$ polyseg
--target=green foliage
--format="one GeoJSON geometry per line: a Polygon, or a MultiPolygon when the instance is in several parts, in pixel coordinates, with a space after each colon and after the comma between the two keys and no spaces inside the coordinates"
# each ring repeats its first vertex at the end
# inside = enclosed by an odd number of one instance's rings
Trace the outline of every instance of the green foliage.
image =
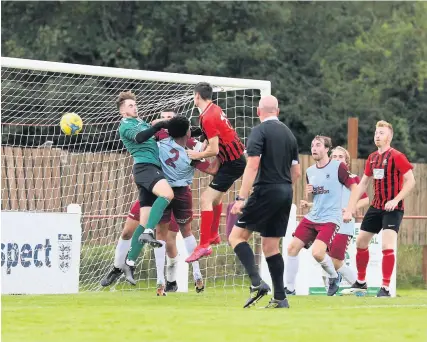
{"type": "Polygon", "coordinates": [[[267,79],[272,82],[273,94],[279,98],[281,106],[281,119],[294,130],[300,145],[300,152],[308,152],[312,137],[319,133],[332,135],[336,144],[345,144],[347,132],[347,117],[356,115],[360,121],[359,154],[364,157],[375,148],[372,141],[375,122],[380,119],[390,120],[395,128],[394,145],[409,155],[411,161],[425,162],[427,146],[427,120],[425,115],[427,107],[427,4],[423,2],[380,2],[374,3],[334,2],[2,2],[2,55],[6,56],[106,66],[245,78],[267,79]]]}
{"type": "Polygon", "coordinates": [[[424,282],[422,274],[422,250],[423,246],[399,245],[397,255],[397,289],[408,288],[423,288],[427,289],[427,284],[424,282]]]}

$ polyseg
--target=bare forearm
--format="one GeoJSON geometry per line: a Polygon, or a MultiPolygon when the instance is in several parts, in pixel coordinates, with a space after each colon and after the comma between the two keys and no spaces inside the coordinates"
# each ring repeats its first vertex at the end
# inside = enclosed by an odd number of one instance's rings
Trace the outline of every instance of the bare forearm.
{"type": "Polygon", "coordinates": [[[215,150],[208,145],[208,146],[204,151],[200,153],[201,158],[207,158],[215,156],[218,154],[218,151],[215,150]]]}
{"type": "Polygon", "coordinates": [[[301,175],[300,165],[299,164],[297,165],[293,165],[291,168],[291,178],[292,184],[296,184],[295,183],[301,175]]]}
{"type": "Polygon", "coordinates": [[[411,179],[412,180],[405,181],[401,190],[395,198],[394,200],[399,201],[403,200],[410,192],[414,187],[415,185],[415,180],[411,179]]]}
{"type": "Polygon", "coordinates": [[[351,193],[347,208],[351,210],[354,211],[357,209],[357,204],[361,196],[364,192],[366,192],[367,185],[360,183],[356,188],[355,190],[351,192],[351,193]]]}
{"type": "Polygon", "coordinates": [[[356,209],[358,210],[369,205],[369,198],[365,197],[367,198],[360,199],[357,203],[356,205],[356,209]]]}
{"type": "Polygon", "coordinates": [[[258,170],[253,168],[247,167],[246,168],[243,175],[242,184],[239,193],[239,197],[241,197],[247,199],[249,196],[250,190],[252,189],[258,170]]]}

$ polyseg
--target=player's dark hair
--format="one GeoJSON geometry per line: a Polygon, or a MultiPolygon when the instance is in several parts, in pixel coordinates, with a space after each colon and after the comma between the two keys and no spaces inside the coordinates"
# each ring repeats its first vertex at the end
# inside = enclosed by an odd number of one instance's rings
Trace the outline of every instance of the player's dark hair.
{"type": "Polygon", "coordinates": [[[184,116],[176,116],[169,120],[168,125],[168,131],[170,136],[175,139],[176,138],[180,138],[186,136],[187,133],[190,127],[190,123],[188,119],[184,116]]]}
{"type": "Polygon", "coordinates": [[[318,140],[322,142],[324,145],[324,147],[329,149],[330,151],[332,147],[332,141],[330,137],[320,135],[316,135],[314,139],[314,140],[318,140]]]}
{"type": "Polygon", "coordinates": [[[209,83],[205,82],[201,82],[197,84],[196,85],[194,89],[194,93],[198,93],[203,100],[212,100],[213,93],[213,89],[212,87],[209,83]]]}
{"type": "Polygon", "coordinates": [[[117,108],[119,111],[122,104],[125,100],[130,99],[136,101],[136,97],[134,93],[131,92],[133,91],[128,90],[130,91],[125,91],[120,93],[116,101],[117,108]]]}

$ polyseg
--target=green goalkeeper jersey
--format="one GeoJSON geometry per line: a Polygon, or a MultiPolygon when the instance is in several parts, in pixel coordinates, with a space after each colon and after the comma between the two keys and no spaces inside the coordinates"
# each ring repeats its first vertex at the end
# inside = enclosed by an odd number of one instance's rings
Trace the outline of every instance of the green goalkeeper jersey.
{"type": "Polygon", "coordinates": [[[140,132],[150,128],[151,126],[140,118],[122,118],[119,128],[119,133],[120,137],[124,144],[126,148],[132,156],[134,160],[134,164],[145,163],[149,163],[161,167],[159,156],[159,149],[156,141],[153,136],[146,141],[142,143],[138,143],[135,139],[136,135],[140,132]]]}

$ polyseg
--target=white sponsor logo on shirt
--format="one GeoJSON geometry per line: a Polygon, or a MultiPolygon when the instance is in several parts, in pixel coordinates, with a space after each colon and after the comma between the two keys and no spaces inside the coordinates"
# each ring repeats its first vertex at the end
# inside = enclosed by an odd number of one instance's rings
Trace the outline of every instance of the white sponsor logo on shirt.
{"type": "Polygon", "coordinates": [[[374,179],[383,179],[384,177],[384,169],[374,169],[373,171],[373,175],[374,179]]]}

